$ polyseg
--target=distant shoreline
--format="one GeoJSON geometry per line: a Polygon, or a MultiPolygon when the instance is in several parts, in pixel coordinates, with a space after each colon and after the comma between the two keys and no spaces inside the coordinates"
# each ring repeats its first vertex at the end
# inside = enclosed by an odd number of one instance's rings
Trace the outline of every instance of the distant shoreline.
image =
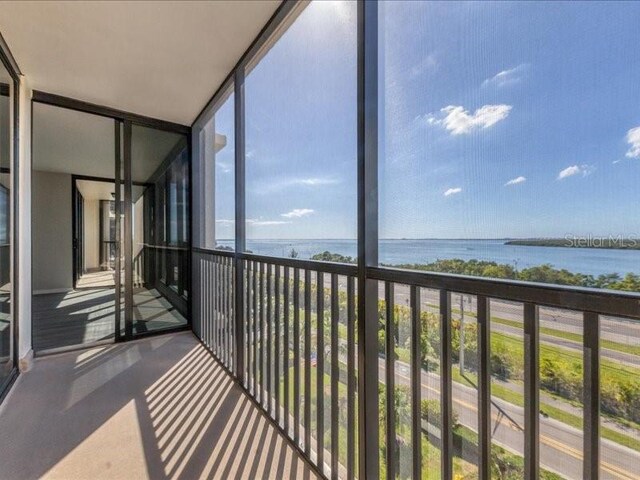
{"type": "Polygon", "coordinates": [[[609,249],[614,250],[640,250],[640,241],[632,239],[598,238],[568,238],[564,239],[531,239],[509,240],[504,243],[505,245],[522,246],[554,247],[571,248],[609,249]]]}

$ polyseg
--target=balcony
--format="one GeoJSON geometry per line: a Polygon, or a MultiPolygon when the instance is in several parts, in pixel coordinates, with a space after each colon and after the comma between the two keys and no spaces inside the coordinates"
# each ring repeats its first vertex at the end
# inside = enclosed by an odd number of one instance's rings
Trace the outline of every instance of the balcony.
{"type": "Polygon", "coordinates": [[[10,441],[3,441],[0,450],[3,478],[318,478],[300,453],[290,445],[269,419],[192,334],[186,332],[155,337],[121,345],[100,347],[38,359],[32,371],[20,378],[4,404],[0,424],[2,432],[12,432],[10,441]]]}

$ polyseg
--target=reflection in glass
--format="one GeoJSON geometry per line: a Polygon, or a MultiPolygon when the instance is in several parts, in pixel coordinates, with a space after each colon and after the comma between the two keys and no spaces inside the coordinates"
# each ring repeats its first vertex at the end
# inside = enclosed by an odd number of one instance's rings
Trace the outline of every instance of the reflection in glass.
{"type": "Polygon", "coordinates": [[[234,93],[232,87],[220,99],[212,117],[199,132],[201,148],[199,169],[200,173],[196,181],[200,183],[198,190],[199,194],[198,223],[200,231],[196,244],[203,248],[214,249],[233,250],[235,246],[235,156],[234,93]]]}
{"type": "Polygon", "coordinates": [[[188,260],[189,232],[189,172],[187,139],[184,135],[132,125],[131,166],[133,184],[131,211],[132,246],[133,330],[134,335],[185,325],[187,317],[189,268],[188,260]]]}
{"type": "Polygon", "coordinates": [[[11,111],[13,103],[14,86],[12,78],[0,62],[0,394],[4,383],[12,372],[14,366],[13,357],[13,339],[11,305],[11,215],[12,133],[11,123],[12,119],[11,111]]]}

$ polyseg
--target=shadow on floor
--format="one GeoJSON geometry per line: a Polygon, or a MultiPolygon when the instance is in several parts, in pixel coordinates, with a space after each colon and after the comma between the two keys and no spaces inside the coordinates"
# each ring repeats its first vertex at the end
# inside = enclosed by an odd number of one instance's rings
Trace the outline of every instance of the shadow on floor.
{"type": "Polygon", "coordinates": [[[281,478],[316,478],[307,464],[200,344],[190,332],[143,339],[139,341],[38,359],[32,371],[21,376],[0,411],[0,479],[58,478],[65,479],[108,478],[112,479],[281,478]]]}

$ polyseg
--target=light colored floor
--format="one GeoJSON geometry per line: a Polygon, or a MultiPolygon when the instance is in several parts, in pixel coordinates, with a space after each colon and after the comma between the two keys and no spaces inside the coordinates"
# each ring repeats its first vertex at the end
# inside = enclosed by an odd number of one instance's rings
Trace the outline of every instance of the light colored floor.
{"type": "Polygon", "coordinates": [[[96,288],[115,287],[115,279],[113,270],[109,270],[103,271],[88,272],[81,275],[76,284],[77,288],[96,288]]]}
{"type": "Polygon", "coordinates": [[[306,463],[205,350],[190,331],[178,334],[158,336],[138,341],[37,359],[32,371],[21,375],[0,410],[0,476],[2,480],[46,478],[70,480],[79,479],[195,479],[316,478],[306,463]]]}

